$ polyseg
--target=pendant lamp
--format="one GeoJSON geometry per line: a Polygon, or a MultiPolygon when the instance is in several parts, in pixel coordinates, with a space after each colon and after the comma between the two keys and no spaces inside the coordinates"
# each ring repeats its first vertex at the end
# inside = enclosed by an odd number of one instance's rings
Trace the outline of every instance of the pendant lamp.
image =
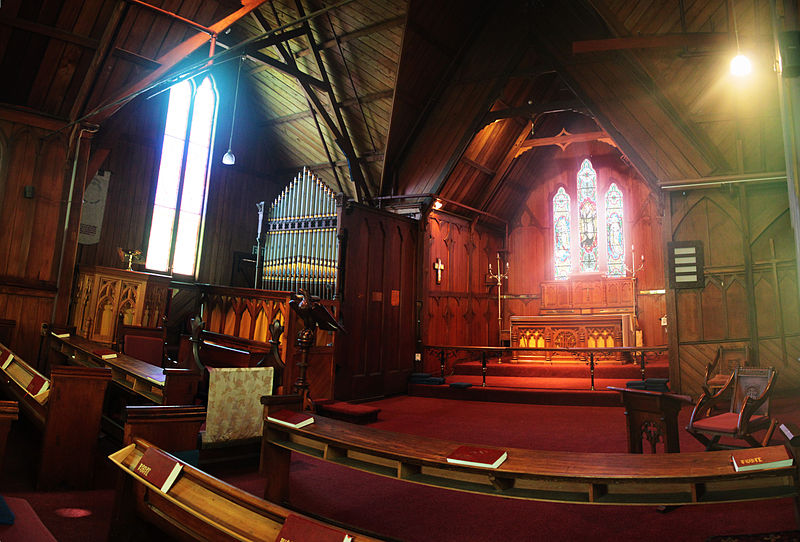
{"type": "Polygon", "coordinates": [[[235,123],[235,119],[238,97],[238,92],[241,68],[244,58],[244,56],[240,57],[240,61],[237,73],[234,102],[231,120],[231,126],[228,151],[222,156],[222,163],[225,165],[235,165],[235,156],[232,150],[232,141],[235,123]]]}

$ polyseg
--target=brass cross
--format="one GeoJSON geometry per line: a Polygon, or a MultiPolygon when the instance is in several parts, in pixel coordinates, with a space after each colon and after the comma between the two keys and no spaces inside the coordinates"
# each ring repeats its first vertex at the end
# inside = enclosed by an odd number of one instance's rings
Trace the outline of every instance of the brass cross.
{"type": "Polygon", "coordinates": [[[440,258],[437,258],[434,263],[433,266],[436,271],[436,284],[441,284],[442,274],[443,269],[444,271],[445,266],[442,262],[440,258]]]}

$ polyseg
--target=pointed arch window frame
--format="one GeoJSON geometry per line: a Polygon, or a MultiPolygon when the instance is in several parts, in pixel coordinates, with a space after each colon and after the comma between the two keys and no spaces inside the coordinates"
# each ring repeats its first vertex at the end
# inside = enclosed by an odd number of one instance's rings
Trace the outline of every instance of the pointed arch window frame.
{"type": "Polygon", "coordinates": [[[209,73],[198,83],[193,80],[186,80],[170,88],[159,166],[158,178],[150,216],[145,265],[146,270],[195,277],[199,263],[203,234],[216,123],[219,104],[219,95],[213,78],[209,73]]]}
{"type": "Polygon", "coordinates": [[[572,215],[571,198],[564,186],[560,187],[552,197],[553,243],[553,259],[554,279],[559,280],[568,279],[572,273],[572,264],[573,248],[578,251],[578,263],[580,272],[600,272],[599,248],[603,248],[606,277],[625,277],[627,271],[625,264],[624,194],[615,181],[611,181],[603,197],[602,218],[598,203],[597,175],[590,158],[582,160],[576,178],[577,211],[579,232],[573,231],[570,222],[572,215]],[[587,269],[584,265],[584,256],[593,249],[596,267],[587,269]],[[604,237],[599,239],[601,218],[604,226],[604,237]],[[557,211],[559,200],[566,201],[566,208],[562,204],[561,211],[557,211]],[[564,247],[564,238],[569,239],[569,246],[564,247]],[[584,220],[593,220],[593,224],[585,224],[584,220]],[[593,239],[587,239],[593,232],[593,239]],[[559,217],[559,213],[566,213],[559,217]]]}

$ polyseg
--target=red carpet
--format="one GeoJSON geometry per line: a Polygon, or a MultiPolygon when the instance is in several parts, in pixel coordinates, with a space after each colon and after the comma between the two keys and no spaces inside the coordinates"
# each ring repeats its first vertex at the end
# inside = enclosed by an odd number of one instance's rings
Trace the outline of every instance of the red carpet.
{"type": "MultiPolygon", "coordinates": [[[[542,503],[468,494],[411,484],[355,471],[295,454],[292,464],[291,491],[293,506],[407,542],[495,540],[514,541],[545,540],[549,542],[584,540],[621,542],[646,540],[703,541],[715,535],[770,532],[797,529],[791,499],[718,505],[685,506],[663,514],[652,507],[600,506],[542,503]]],[[[591,408],[479,403],[411,397],[398,397],[370,403],[382,409],[380,421],[371,425],[378,428],[480,444],[560,450],[615,452],[626,450],[623,408],[591,408]]],[[[784,401],[776,403],[775,414],[785,421],[800,422],[798,401],[784,401]]],[[[263,491],[263,480],[244,475],[229,477],[230,481],[256,494],[263,491]]],[[[681,450],[698,452],[703,447],[687,434],[681,434],[681,450]]],[[[691,412],[688,408],[682,412],[681,422],[684,426],[691,412]]]]}
{"type": "MultiPolygon", "coordinates": [[[[411,542],[493,540],[516,541],[543,540],[550,542],[582,540],[623,542],[645,540],[704,541],[713,536],[790,531],[797,529],[791,499],[736,504],[685,506],[664,514],[651,507],[623,507],[541,503],[467,494],[391,480],[296,455],[292,462],[291,483],[292,504],[299,509],[374,532],[393,539],[411,542]]],[[[383,409],[374,427],[480,444],[560,450],[611,452],[625,451],[625,421],[622,407],[590,408],[456,401],[403,396],[369,403],[383,409]]],[[[40,493],[32,491],[35,433],[19,422],[13,425],[0,482],[3,495],[26,499],[59,542],[105,541],[113,502],[113,472],[107,459],[98,470],[96,490],[40,493]]],[[[255,494],[262,495],[265,481],[256,474],[254,464],[233,470],[211,472],[255,494]]],[[[775,401],[773,413],[782,421],[800,422],[800,399],[775,401]]],[[[699,450],[702,446],[685,433],[680,436],[683,451],[699,450]]],[[[119,447],[101,441],[101,451],[107,454],[119,447]]],[[[680,421],[684,426],[690,413],[689,408],[683,410],[680,421]]]]}

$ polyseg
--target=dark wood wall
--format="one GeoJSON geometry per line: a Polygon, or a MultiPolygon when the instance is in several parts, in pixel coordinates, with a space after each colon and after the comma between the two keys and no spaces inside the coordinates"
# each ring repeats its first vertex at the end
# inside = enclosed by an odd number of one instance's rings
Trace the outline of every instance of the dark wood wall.
{"type": "MultiPolygon", "coordinates": [[[[425,222],[423,255],[420,270],[423,287],[422,328],[422,340],[424,345],[499,345],[497,301],[496,287],[489,286],[485,283],[489,262],[496,268],[496,253],[504,247],[504,229],[491,229],[446,212],[432,211],[425,222]],[[438,259],[444,265],[440,284],[435,283],[437,274],[433,265],[438,259]]],[[[423,359],[425,370],[429,372],[439,372],[439,360],[423,359]]]]}
{"type": "Polygon", "coordinates": [[[406,391],[408,377],[413,368],[415,347],[414,339],[415,333],[416,271],[418,267],[418,222],[390,213],[353,204],[339,209],[340,255],[341,268],[338,275],[341,319],[347,333],[339,333],[336,338],[336,355],[335,394],[338,399],[356,399],[394,394],[406,391]]]}
{"type": "MultiPolygon", "coordinates": [[[[529,187],[527,199],[512,222],[509,237],[510,261],[509,294],[518,298],[509,300],[505,312],[504,327],[508,328],[510,315],[534,315],[539,313],[541,281],[554,280],[552,198],[562,185],[570,195],[573,208],[577,205],[576,194],[576,175],[584,158],[590,159],[597,173],[598,203],[612,182],[616,183],[624,196],[624,240],[626,247],[626,265],[631,266],[630,246],[634,244],[637,261],[643,255],[645,259],[642,269],[636,272],[636,292],[662,290],[665,286],[662,242],[663,202],[661,196],[644,183],[632,169],[624,163],[616,149],[601,143],[571,145],[564,151],[555,151],[550,159],[536,164],[523,161],[512,172],[508,182],[516,182],[529,187]]],[[[643,332],[643,343],[649,346],[667,344],[666,330],[661,326],[661,317],[666,314],[665,294],[642,294],[637,296],[637,310],[639,325],[643,332]]]]}
{"type": "Polygon", "coordinates": [[[703,245],[705,276],[702,288],[675,290],[670,303],[670,322],[674,322],[673,339],[672,381],[685,393],[699,394],[705,368],[719,346],[749,345],[754,363],[761,366],[774,366],[778,371],[777,389],[784,392],[795,390],[800,379],[800,329],[796,264],[785,183],[727,185],[714,189],[677,191],[670,194],[671,241],[700,241],[703,245]]]}
{"type": "Polygon", "coordinates": [[[10,347],[24,359],[34,362],[38,353],[41,324],[50,321],[56,289],[61,242],[63,235],[63,221],[71,169],[68,159],[68,138],[64,133],[53,133],[61,125],[48,119],[0,108],[0,316],[17,321],[10,347]],[[33,187],[32,197],[26,198],[23,191],[26,186],[33,187]]]}

